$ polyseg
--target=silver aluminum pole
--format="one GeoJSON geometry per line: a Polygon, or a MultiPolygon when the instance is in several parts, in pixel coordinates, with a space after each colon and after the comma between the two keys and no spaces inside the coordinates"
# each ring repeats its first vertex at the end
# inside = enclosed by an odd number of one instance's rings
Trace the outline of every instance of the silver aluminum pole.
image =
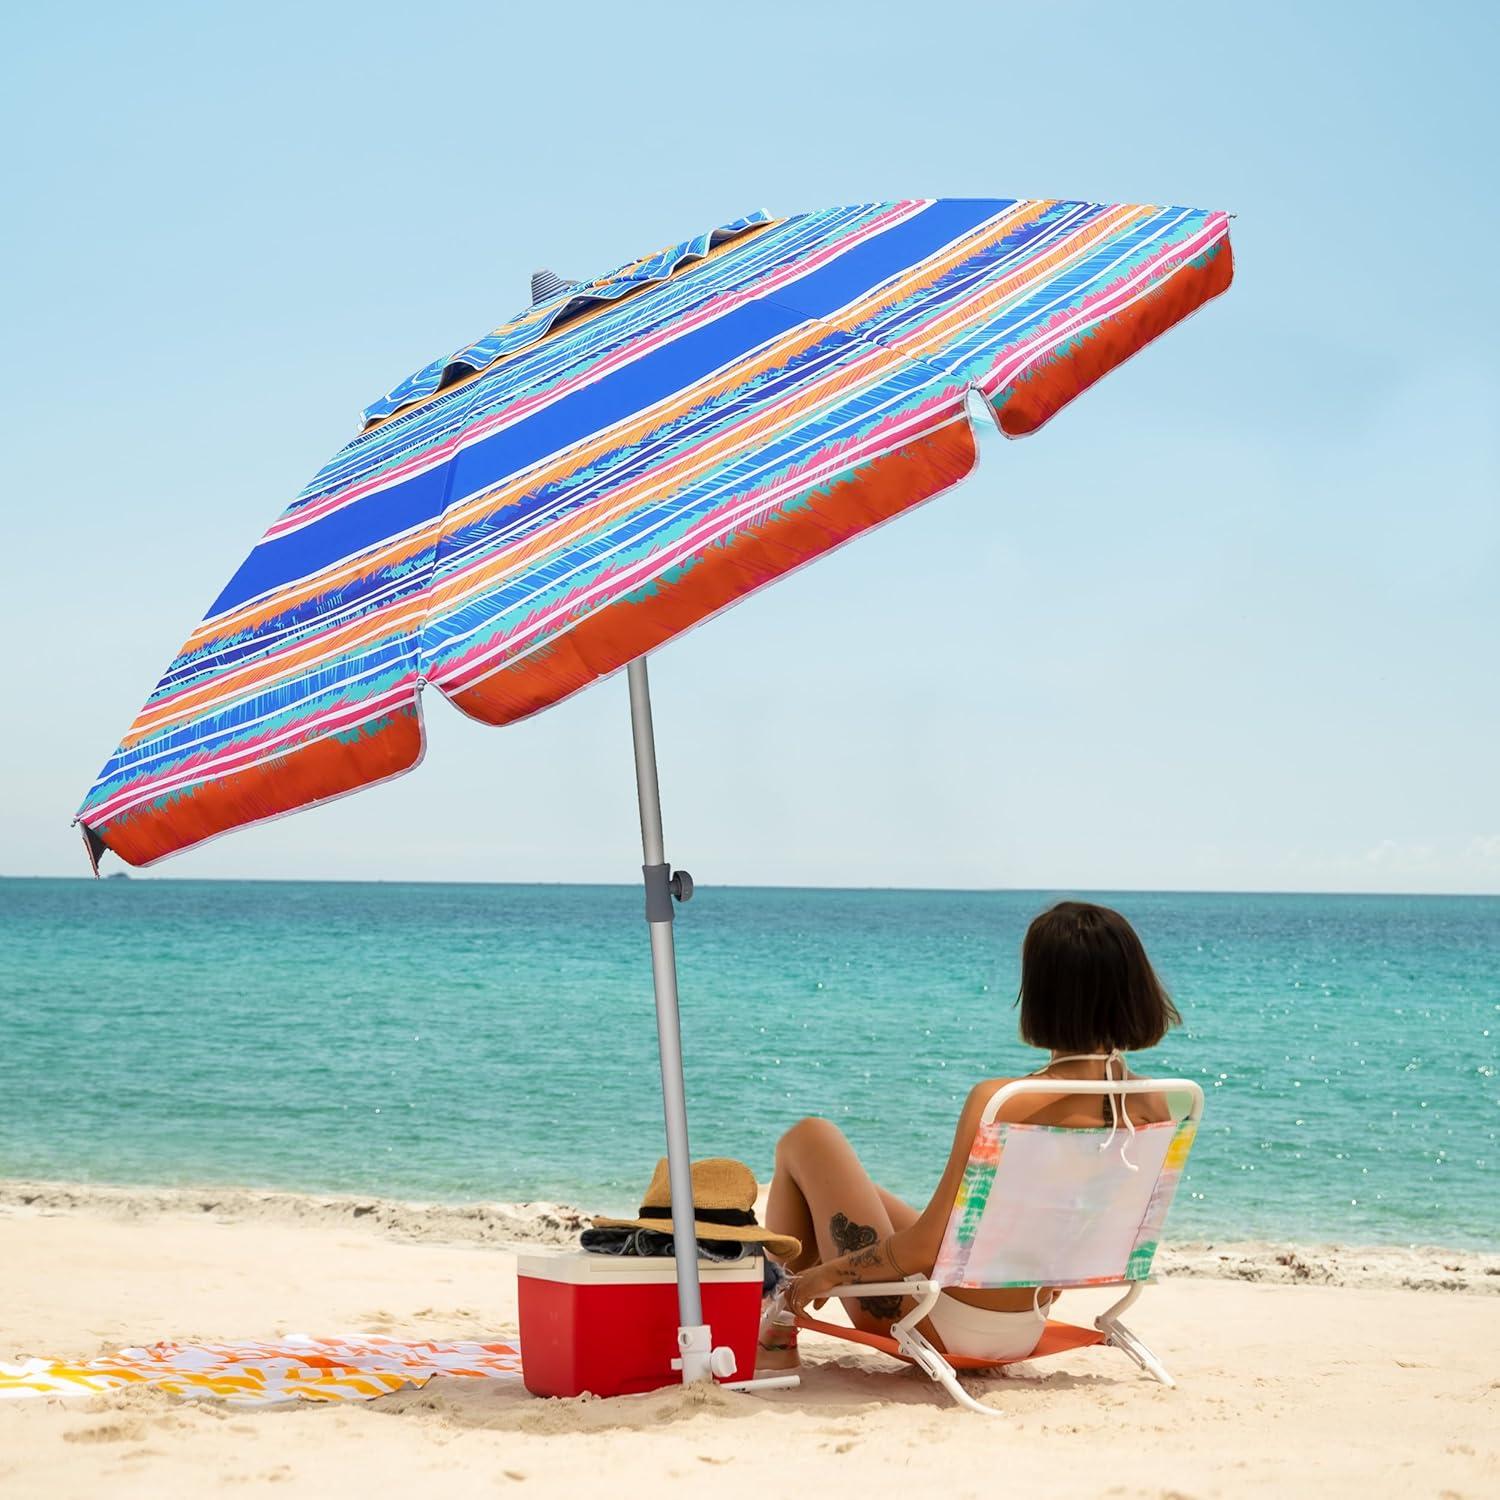
{"type": "MultiPolygon", "coordinates": [[[[630,663],[627,670],[644,861],[643,870],[651,948],[669,1170],[679,1312],[679,1347],[684,1384],[711,1378],[709,1332],[703,1321],[696,1245],[673,931],[673,887],[665,857],[656,756],[646,660],[642,657],[630,663]]],[[[685,882],[684,897],[691,891],[691,882],[685,882]]]]}

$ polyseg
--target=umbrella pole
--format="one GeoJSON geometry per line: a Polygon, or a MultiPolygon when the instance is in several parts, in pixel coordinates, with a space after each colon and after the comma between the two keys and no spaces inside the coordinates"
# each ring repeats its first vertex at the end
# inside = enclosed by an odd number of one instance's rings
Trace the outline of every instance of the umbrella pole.
{"type": "Polygon", "coordinates": [[[684,1384],[711,1379],[711,1339],[702,1314],[694,1217],[673,932],[673,895],[685,900],[691,893],[691,880],[682,875],[674,882],[666,862],[647,667],[645,657],[632,661],[627,668],[643,851],[646,916],[650,937],[668,1157],[679,1314],[678,1344],[684,1384]]]}

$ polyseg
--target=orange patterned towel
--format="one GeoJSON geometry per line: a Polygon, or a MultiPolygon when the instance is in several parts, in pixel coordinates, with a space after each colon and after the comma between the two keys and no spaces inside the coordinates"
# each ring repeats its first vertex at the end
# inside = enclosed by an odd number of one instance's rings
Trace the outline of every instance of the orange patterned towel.
{"type": "Polygon", "coordinates": [[[409,1386],[420,1386],[437,1375],[499,1381],[519,1380],[521,1372],[520,1350],[511,1344],[464,1341],[402,1341],[373,1335],[327,1338],[291,1335],[274,1342],[184,1344],[170,1342],[119,1351],[77,1364],[34,1359],[16,1363],[0,1362],[0,1398],[101,1393],[128,1385],[146,1385],[185,1397],[216,1398],[240,1406],[270,1406],[302,1400],[366,1400],[409,1386]]]}

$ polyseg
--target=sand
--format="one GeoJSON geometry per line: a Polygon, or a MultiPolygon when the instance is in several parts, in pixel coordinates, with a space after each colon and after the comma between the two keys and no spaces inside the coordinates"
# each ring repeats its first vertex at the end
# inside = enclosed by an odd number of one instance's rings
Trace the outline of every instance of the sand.
{"type": "MultiPolygon", "coordinates": [[[[250,1413],[138,1391],[91,1398],[0,1402],[0,1495],[10,1498],[245,1492],[272,1485],[277,1496],[716,1496],[998,1496],[1015,1490],[1051,1496],[1489,1496],[1500,1493],[1500,1256],[1439,1250],[1226,1245],[1176,1247],[1131,1320],[1178,1376],[1173,1392],[1147,1381],[1116,1351],[1083,1351],[974,1386],[996,1419],[954,1409],[924,1378],[830,1341],[806,1338],[803,1388],[755,1396],[677,1391],[613,1400],[539,1401],[517,1387],[471,1387],[456,1380],[362,1404],[250,1413]]],[[[515,1333],[514,1251],[572,1240],[579,1216],[555,1204],[447,1208],[245,1191],[108,1189],[0,1183],[0,1357],[77,1357],[160,1338],[254,1338],[293,1332],[489,1337],[515,1333]]],[[[1080,1320],[1102,1299],[1073,1294],[1067,1315],[1080,1320]]]]}

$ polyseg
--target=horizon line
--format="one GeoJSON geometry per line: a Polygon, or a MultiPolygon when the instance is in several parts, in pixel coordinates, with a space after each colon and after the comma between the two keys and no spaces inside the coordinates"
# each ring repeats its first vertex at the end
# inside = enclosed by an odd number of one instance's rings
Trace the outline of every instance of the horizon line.
{"type": "MultiPolygon", "coordinates": [[[[1500,899],[1500,891],[1419,891],[1392,889],[1369,890],[1247,887],[1187,887],[1116,885],[1078,886],[1049,885],[985,886],[926,886],[811,884],[728,882],[695,882],[698,890],[906,894],[983,895],[987,894],[1176,895],[1240,896],[1397,897],[1416,899],[1500,899]]],[[[533,889],[641,890],[639,881],[442,879],[417,877],[205,876],[152,875],[143,871],[117,870],[104,875],[49,875],[0,873],[0,881],[47,881],[98,884],[117,879],[178,884],[299,884],[373,886],[377,885],[533,889]]]]}

